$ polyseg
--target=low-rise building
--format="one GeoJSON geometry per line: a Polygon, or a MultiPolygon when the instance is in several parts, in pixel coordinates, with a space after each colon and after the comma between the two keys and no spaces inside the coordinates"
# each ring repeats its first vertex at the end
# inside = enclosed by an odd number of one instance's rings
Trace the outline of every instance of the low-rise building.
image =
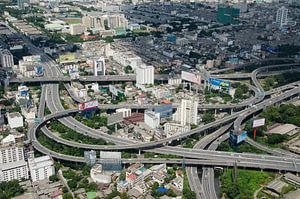
{"type": "Polygon", "coordinates": [[[55,171],[54,164],[50,157],[48,156],[43,156],[41,157],[29,159],[28,163],[32,182],[34,182],[47,179],[51,176],[55,174],[55,171]]]}
{"type": "Polygon", "coordinates": [[[14,128],[22,127],[24,126],[23,117],[20,113],[16,112],[12,112],[14,113],[7,113],[7,115],[8,123],[9,127],[13,129],[14,128]]]}

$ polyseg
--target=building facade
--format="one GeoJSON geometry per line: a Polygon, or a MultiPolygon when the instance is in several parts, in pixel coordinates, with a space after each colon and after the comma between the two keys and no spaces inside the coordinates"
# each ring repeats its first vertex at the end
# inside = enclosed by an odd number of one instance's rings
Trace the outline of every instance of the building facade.
{"type": "Polygon", "coordinates": [[[5,49],[1,49],[0,52],[0,62],[2,67],[5,68],[11,68],[15,65],[14,64],[13,56],[9,50],[5,49]]]}
{"type": "Polygon", "coordinates": [[[43,156],[41,157],[29,159],[28,163],[31,177],[32,182],[36,182],[42,180],[47,179],[51,176],[55,174],[54,162],[53,162],[49,156],[43,156]]]}
{"type": "Polygon", "coordinates": [[[197,117],[198,105],[198,101],[182,99],[180,107],[177,110],[173,116],[173,120],[180,123],[181,125],[192,124],[197,124],[197,117]]]}
{"type": "Polygon", "coordinates": [[[136,81],[137,85],[143,85],[150,84],[154,84],[154,67],[149,65],[140,65],[142,66],[138,66],[136,70],[136,81]]]}

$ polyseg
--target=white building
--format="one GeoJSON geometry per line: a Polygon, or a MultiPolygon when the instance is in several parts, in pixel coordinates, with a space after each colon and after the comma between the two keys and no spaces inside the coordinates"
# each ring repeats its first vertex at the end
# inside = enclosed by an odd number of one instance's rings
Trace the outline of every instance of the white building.
{"type": "Polygon", "coordinates": [[[55,174],[55,171],[54,164],[50,157],[48,156],[43,156],[41,157],[29,159],[28,163],[31,177],[32,182],[34,182],[42,180],[47,179],[51,176],[55,174]]]}
{"type": "Polygon", "coordinates": [[[119,109],[116,109],[116,112],[119,113],[121,112],[123,114],[123,118],[128,117],[130,117],[132,114],[131,109],[127,108],[123,108],[119,109]]]}
{"type": "Polygon", "coordinates": [[[137,85],[154,84],[154,67],[150,65],[140,65],[142,66],[138,66],[136,70],[136,83],[137,85]]]}
{"type": "Polygon", "coordinates": [[[159,126],[160,122],[160,114],[158,113],[156,113],[152,111],[149,111],[145,112],[144,116],[144,120],[145,124],[152,128],[152,129],[156,129],[159,126]]]}
{"type": "Polygon", "coordinates": [[[0,52],[0,61],[2,68],[11,68],[15,65],[14,64],[13,56],[9,50],[5,49],[1,49],[0,52]]]}
{"type": "Polygon", "coordinates": [[[124,14],[112,14],[114,15],[109,15],[108,18],[108,25],[110,29],[120,28],[127,29],[128,27],[128,20],[126,19],[124,14]]]}
{"type": "Polygon", "coordinates": [[[176,134],[183,133],[190,131],[191,128],[190,125],[184,125],[176,123],[165,123],[164,126],[164,131],[166,135],[166,137],[170,137],[176,134]]]}
{"type": "Polygon", "coordinates": [[[9,127],[13,129],[14,128],[23,127],[24,123],[23,122],[23,118],[21,114],[17,112],[13,112],[15,113],[7,113],[8,125],[11,126],[9,127]]]}
{"type": "Polygon", "coordinates": [[[181,125],[192,124],[197,124],[197,117],[198,105],[198,101],[182,99],[180,107],[177,110],[173,116],[173,120],[177,122],[180,122],[181,125]]]}
{"type": "Polygon", "coordinates": [[[24,178],[24,179],[28,179],[28,169],[27,164],[24,159],[24,151],[22,146],[15,143],[15,140],[13,136],[8,136],[2,140],[0,147],[0,182],[3,181],[20,180],[24,178]]]}
{"type": "Polygon", "coordinates": [[[288,25],[288,9],[283,6],[277,10],[276,19],[276,24],[280,27],[282,27],[288,25]]]}
{"type": "Polygon", "coordinates": [[[71,24],[70,27],[70,34],[73,35],[77,35],[81,34],[85,32],[85,27],[81,24],[71,24]]]}
{"type": "Polygon", "coordinates": [[[19,180],[23,179],[27,179],[29,178],[28,171],[27,163],[23,160],[22,161],[12,162],[14,163],[9,163],[1,165],[0,170],[0,182],[5,181],[19,180]]]}
{"type": "Polygon", "coordinates": [[[106,68],[105,65],[105,59],[104,57],[100,57],[99,59],[94,61],[94,76],[103,75],[105,75],[106,68]]]}

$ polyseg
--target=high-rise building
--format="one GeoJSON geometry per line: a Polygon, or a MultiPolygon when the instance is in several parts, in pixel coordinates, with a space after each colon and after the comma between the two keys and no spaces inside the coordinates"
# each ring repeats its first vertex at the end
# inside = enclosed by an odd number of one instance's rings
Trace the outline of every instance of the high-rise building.
{"type": "Polygon", "coordinates": [[[144,120],[145,124],[149,126],[150,128],[155,129],[159,126],[160,122],[160,114],[158,113],[156,113],[152,111],[149,111],[145,112],[144,116],[144,120]]]}
{"type": "Polygon", "coordinates": [[[2,67],[5,68],[11,68],[15,65],[14,64],[13,56],[9,50],[5,49],[0,49],[0,62],[2,67]]]}
{"type": "Polygon", "coordinates": [[[282,27],[288,25],[288,9],[283,6],[277,10],[276,19],[276,24],[280,27],[282,27]]]}
{"type": "Polygon", "coordinates": [[[41,157],[29,159],[28,163],[31,177],[32,182],[34,182],[42,180],[47,179],[51,176],[55,174],[54,162],[53,162],[49,156],[43,156],[41,157]]]}
{"type": "Polygon", "coordinates": [[[180,107],[177,110],[174,114],[173,116],[173,120],[177,122],[180,122],[181,125],[192,124],[197,124],[197,117],[198,105],[198,101],[182,99],[180,107]]]}
{"type": "Polygon", "coordinates": [[[28,171],[28,167],[24,157],[24,151],[23,146],[16,142],[14,138],[15,137],[9,137],[9,139],[2,139],[5,140],[1,142],[0,149],[0,181],[7,181],[16,180],[27,179],[29,178],[28,171]]]}
{"type": "Polygon", "coordinates": [[[99,59],[94,61],[94,76],[103,75],[105,75],[106,68],[105,65],[105,59],[104,57],[100,57],[99,59]]]}
{"type": "Polygon", "coordinates": [[[105,28],[104,22],[105,18],[104,16],[99,17],[97,16],[91,16],[87,15],[89,16],[83,16],[82,18],[82,22],[83,26],[84,26],[89,29],[91,29],[104,30],[105,28]]]}
{"type": "Polygon", "coordinates": [[[108,18],[108,25],[110,29],[114,29],[119,28],[127,29],[128,27],[128,20],[126,19],[124,14],[116,14],[112,15],[109,15],[108,18]]]}
{"type": "Polygon", "coordinates": [[[84,157],[87,164],[92,166],[96,164],[96,158],[97,160],[96,151],[92,150],[90,151],[84,151],[84,157]]]}
{"type": "Polygon", "coordinates": [[[154,67],[150,65],[141,65],[136,68],[136,81],[137,85],[154,84],[154,67]]]}
{"type": "Polygon", "coordinates": [[[239,23],[239,19],[240,11],[238,8],[235,8],[228,6],[219,5],[217,11],[217,22],[224,24],[237,24],[239,23]]]}
{"type": "Polygon", "coordinates": [[[27,1],[23,0],[17,0],[17,4],[19,9],[24,9],[25,7],[25,2],[27,1]]]}

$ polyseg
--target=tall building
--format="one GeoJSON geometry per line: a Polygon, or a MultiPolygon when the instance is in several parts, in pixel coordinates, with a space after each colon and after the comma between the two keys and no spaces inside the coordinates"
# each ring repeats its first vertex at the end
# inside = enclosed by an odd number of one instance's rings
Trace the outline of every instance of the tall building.
{"type": "Polygon", "coordinates": [[[159,126],[160,122],[160,114],[158,113],[156,113],[152,111],[149,111],[145,112],[144,116],[144,120],[145,124],[149,126],[150,128],[155,129],[159,126]]]}
{"type": "Polygon", "coordinates": [[[173,116],[173,120],[180,123],[181,125],[192,124],[197,124],[197,119],[198,105],[198,101],[182,99],[180,107],[177,110],[174,114],[173,116]]]}
{"type": "Polygon", "coordinates": [[[100,151],[100,157],[103,171],[116,172],[117,172],[121,171],[122,167],[121,162],[121,152],[116,152],[100,151]]]}
{"type": "Polygon", "coordinates": [[[5,49],[1,49],[0,52],[0,62],[2,67],[5,68],[11,68],[15,65],[14,64],[13,56],[9,50],[5,49]]]}
{"type": "Polygon", "coordinates": [[[224,24],[237,24],[239,23],[239,19],[240,11],[238,8],[235,8],[228,6],[219,5],[217,11],[217,22],[224,24]]]}
{"type": "Polygon", "coordinates": [[[89,16],[83,16],[82,18],[82,22],[83,26],[84,26],[89,29],[104,30],[105,28],[104,22],[105,18],[106,17],[101,16],[101,17],[96,16],[92,16],[88,15],[89,16]]]}
{"type": "Polygon", "coordinates": [[[276,24],[280,27],[282,27],[288,25],[288,9],[283,6],[277,10],[276,19],[276,24]]]}
{"type": "Polygon", "coordinates": [[[119,28],[127,29],[128,27],[128,20],[126,19],[124,14],[112,14],[114,15],[109,15],[108,18],[108,25],[110,29],[114,29],[119,28]]]}
{"type": "Polygon", "coordinates": [[[92,166],[96,164],[96,158],[97,160],[96,151],[92,150],[90,151],[84,151],[84,157],[87,164],[92,166]]]}
{"type": "Polygon", "coordinates": [[[29,159],[28,163],[31,177],[32,182],[34,182],[42,180],[47,179],[51,176],[55,174],[54,162],[53,162],[49,156],[43,156],[41,157],[29,159]]]}
{"type": "Polygon", "coordinates": [[[24,5],[26,1],[24,0],[17,0],[17,4],[19,9],[24,9],[25,7],[25,5],[24,5]]]}
{"type": "Polygon", "coordinates": [[[141,65],[136,68],[136,81],[137,85],[154,84],[154,67],[150,65],[141,65]]]}
{"type": "Polygon", "coordinates": [[[103,75],[105,75],[106,68],[105,65],[105,59],[104,57],[100,57],[99,59],[94,61],[94,76],[103,75]]]}
{"type": "Polygon", "coordinates": [[[2,139],[5,140],[1,142],[0,149],[0,181],[8,181],[15,180],[28,179],[29,177],[28,172],[28,168],[24,155],[24,150],[22,145],[18,143],[17,144],[15,140],[13,137],[9,137],[9,139],[2,139]]]}

